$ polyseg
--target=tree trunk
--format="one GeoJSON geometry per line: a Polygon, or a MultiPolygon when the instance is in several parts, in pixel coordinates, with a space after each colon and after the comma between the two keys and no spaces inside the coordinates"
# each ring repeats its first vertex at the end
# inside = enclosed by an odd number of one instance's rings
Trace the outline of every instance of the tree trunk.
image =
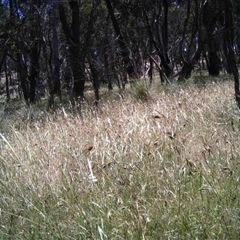
{"type": "Polygon", "coordinates": [[[137,74],[134,69],[132,62],[130,58],[130,53],[128,48],[126,44],[119,25],[114,13],[114,8],[113,10],[112,4],[110,0],[105,0],[109,13],[110,14],[114,29],[118,38],[117,38],[119,46],[121,50],[121,54],[123,59],[124,67],[126,71],[129,76],[129,78],[133,79],[138,77],[137,74]]]}
{"type": "Polygon", "coordinates": [[[186,79],[189,79],[191,76],[194,66],[189,62],[184,62],[183,66],[179,74],[179,76],[178,81],[182,82],[183,81],[186,79]]]}
{"type": "Polygon", "coordinates": [[[79,8],[80,8],[78,1],[74,0],[71,0],[69,3],[72,13],[72,18],[71,27],[68,25],[64,7],[62,4],[59,4],[59,13],[60,19],[65,36],[69,45],[69,58],[73,74],[73,90],[75,97],[76,98],[80,97],[83,98],[84,96],[85,77],[84,70],[84,62],[85,56],[80,56],[80,18],[79,14],[80,14],[79,8]]]}
{"type": "Polygon", "coordinates": [[[218,45],[217,41],[214,36],[214,32],[217,26],[217,18],[218,10],[215,11],[217,12],[213,12],[213,7],[216,7],[216,5],[211,5],[210,1],[206,1],[203,6],[203,22],[205,26],[206,30],[207,39],[208,45],[208,53],[207,58],[208,56],[208,71],[210,76],[218,76],[220,72],[221,64],[220,58],[219,57],[217,53],[218,51],[218,45]]]}
{"type": "Polygon", "coordinates": [[[154,63],[151,57],[149,60],[149,66],[148,75],[150,83],[151,84],[153,80],[153,63],[154,63]]]}
{"type": "Polygon", "coordinates": [[[52,37],[53,59],[53,86],[51,90],[50,88],[50,95],[52,95],[57,94],[60,98],[61,96],[61,89],[60,76],[60,72],[59,53],[59,43],[57,29],[57,17],[56,8],[56,4],[54,3],[52,11],[52,37]]]}
{"type": "Polygon", "coordinates": [[[229,62],[230,68],[234,78],[235,97],[238,109],[240,110],[240,92],[239,75],[235,59],[233,47],[233,8],[232,4],[230,0],[225,0],[225,32],[226,44],[229,57],[229,62]]]}
{"type": "Polygon", "coordinates": [[[220,72],[220,59],[216,51],[209,50],[208,55],[209,60],[208,71],[210,76],[218,76],[220,72]]]}
{"type": "MultiPolygon", "coordinates": [[[[167,77],[170,77],[173,73],[173,71],[168,54],[169,45],[168,36],[168,9],[169,7],[168,2],[167,0],[163,0],[162,2],[163,10],[163,20],[161,28],[161,32],[162,46],[161,46],[163,58],[164,58],[164,62],[166,62],[165,67],[162,65],[160,66],[164,67],[165,73],[167,77]]],[[[159,22],[158,20],[157,22],[159,22]]],[[[162,59],[161,60],[162,62],[162,59]]]]}
{"type": "Polygon", "coordinates": [[[180,50],[179,48],[180,54],[180,58],[183,63],[183,66],[179,73],[178,81],[183,81],[186,79],[190,78],[192,72],[194,68],[194,66],[198,61],[200,59],[202,48],[203,43],[202,40],[202,32],[201,25],[202,15],[201,2],[198,6],[198,0],[195,0],[195,16],[194,23],[195,27],[194,30],[191,35],[190,45],[188,50],[187,51],[187,57],[185,58],[183,53],[184,49],[183,44],[186,38],[186,32],[188,23],[190,16],[190,0],[188,0],[187,11],[187,16],[184,22],[184,30],[182,36],[182,40],[180,44],[180,50]],[[190,56],[190,48],[194,48],[191,46],[194,41],[194,39],[197,39],[195,45],[195,49],[194,53],[190,56]]]}
{"type": "Polygon", "coordinates": [[[6,93],[7,101],[11,100],[10,99],[10,95],[9,82],[8,74],[7,65],[7,61],[5,61],[4,68],[5,68],[5,72],[6,86],[6,93]]]}
{"type": "Polygon", "coordinates": [[[99,61],[97,56],[96,55],[95,57],[93,52],[93,57],[89,60],[90,64],[91,71],[92,75],[93,86],[95,95],[95,105],[97,106],[99,102],[100,98],[99,92],[100,84],[100,72],[101,70],[99,65],[99,61]]]}
{"type": "Polygon", "coordinates": [[[30,103],[35,103],[36,89],[36,83],[39,72],[39,52],[40,50],[37,42],[34,40],[35,42],[33,48],[31,49],[30,62],[30,73],[29,77],[30,87],[29,99],[30,103]]]}
{"type": "Polygon", "coordinates": [[[2,67],[3,65],[7,55],[7,51],[5,50],[2,55],[0,61],[0,73],[2,69],[2,67]]]}
{"type": "Polygon", "coordinates": [[[82,47],[80,41],[80,9],[81,1],[74,0],[70,0],[69,3],[72,13],[71,26],[68,25],[64,7],[62,4],[59,4],[59,13],[60,19],[65,36],[69,45],[69,58],[72,70],[73,76],[73,91],[76,98],[84,98],[84,90],[86,78],[85,73],[85,59],[92,42],[92,37],[95,19],[96,19],[96,10],[99,4],[100,4],[100,0],[93,1],[93,5],[90,13],[87,31],[84,37],[84,42],[82,47]]]}
{"type": "Polygon", "coordinates": [[[54,100],[55,94],[59,96],[59,97],[61,101],[61,92],[60,73],[59,52],[59,44],[57,28],[57,14],[56,3],[53,3],[52,9],[50,13],[51,20],[52,36],[52,40],[49,44],[51,51],[49,64],[51,71],[48,82],[50,95],[48,102],[48,108],[52,108],[54,105],[54,100]]]}
{"type": "Polygon", "coordinates": [[[145,20],[146,18],[147,28],[148,32],[151,43],[154,47],[155,48],[158,55],[161,61],[160,67],[155,60],[154,62],[158,68],[160,73],[160,78],[162,82],[166,82],[164,81],[167,80],[170,75],[171,77],[172,71],[172,69],[168,62],[168,61],[164,55],[162,49],[163,46],[159,46],[157,42],[154,37],[154,34],[152,30],[147,12],[144,12],[145,20]]]}
{"type": "Polygon", "coordinates": [[[30,96],[29,91],[28,75],[27,72],[27,66],[24,60],[24,55],[22,53],[18,53],[17,56],[18,69],[19,77],[20,82],[24,98],[24,99],[28,106],[30,102],[29,101],[30,96]]]}
{"type": "Polygon", "coordinates": [[[72,31],[72,42],[70,48],[70,57],[73,73],[74,81],[73,88],[75,96],[75,97],[79,97],[83,98],[84,96],[85,77],[84,70],[84,61],[85,60],[80,57],[80,12],[79,8],[80,8],[78,1],[74,0],[71,0],[69,3],[70,6],[72,11],[72,21],[71,25],[72,31]]]}
{"type": "Polygon", "coordinates": [[[30,63],[29,70],[29,82],[30,86],[29,99],[29,103],[35,103],[36,97],[36,89],[37,79],[39,75],[39,60],[41,48],[41,28],[40,23],[41,19],[36,7],[40,8],[40,2],[36,1],[36,6],[33,4],[31,7],[31,13],[33,14],[34,18],[35,19],[31,21],[30,28],[30,44],[31,44],[29,56],[30,63]]]}

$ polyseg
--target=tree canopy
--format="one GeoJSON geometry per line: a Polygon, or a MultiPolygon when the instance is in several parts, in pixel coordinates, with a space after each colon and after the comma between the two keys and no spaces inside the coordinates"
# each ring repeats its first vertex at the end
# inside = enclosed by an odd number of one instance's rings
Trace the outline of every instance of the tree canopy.
{"type": "Polygon", "coordinates": [[[159,74],[161,81],[167,83],[175,79],[181,82],[191,77],[193,71],[205,69],[212,76],[217,76],[223,71],[234,75],[236,99],[240,107],[239,80],[237,66],[239,62],[240,46],[240,3],[235,0],[220,1],[216,0],[156,0],[61,0],[0,0],[0,60],[1,82],[1,94],[5,94],[8,101],[15,93],[19,98],[23,97],[28,105],[34,103],[42,96],[49,93],[51,105],[56,94],[61,99],[62,91],[66,92],[75,99],[84,98],[85,86],[86,82],[92,82],[97,104],[99,97],[99,87],[107,84],[110,91],[115,84],[120,88],[124,88],[127,83],[142,78],[147,78],[151,84],[153,74],[159,74]]]}

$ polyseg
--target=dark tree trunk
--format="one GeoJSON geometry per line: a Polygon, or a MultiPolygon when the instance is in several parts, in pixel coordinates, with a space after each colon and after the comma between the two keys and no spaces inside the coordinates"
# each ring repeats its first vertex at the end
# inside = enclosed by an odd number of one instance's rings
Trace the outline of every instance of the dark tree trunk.
{"type": "Polygon", "coordinates": [[[189,62],[184,62],[183,66],[179,74],[178,82],[179,81],[183,81],[185,79],[189,79],[191,76],[194,66],[189,62]]]}
{"type": "MultiPolygon", "coordinates": [[[[156,50],[157,53],[161,61],[161,63],[159,66],[157,63],[153,58],[152,59],[158,68],[160,76],[161,81],[164,82],[168,81],[168,77],[172,75],[172,69],[169,63],[168,58],[166,60],[166,56],[164,56],[164,54],[162,50],[163,46],[159,46],[158,42],[155,39],[149,19],[147,12],[144,12],[145,20],[146,18],[147,28],[148,32],[151,43],[156,50]]],[[[153,56],[149,56],[151,57],[153,56]]]]}
{"type": "MultiPolygon", "coordinates": [[[[169,43],[168,38],[168,9],[169,7],[168,2],[167,0],[163,0],[162,5],[163,3],[163,20],[161,28],[161,32],[162,46],[161,46],[163,58],[164,58],[164,62],[166,62],[165,67],[164,66],[166,76],[169,77],[173,74],[173,70],[171,64],[168,54],[169,43]]],[[[161,60],[162,62],[162,59],[161,60]]]]}
{"type": "Polygon", "coordinates": [[[34,44],[33,48],[31,49],[30,62],[30,73],[29,77],[30,87],[29,99],[30,103],[35,103],[36,91],[36,86],[37,78],[39,74],[39,61],[40,47],[37,41],[38,40],[33,40],[35,41],[34,44]]]}
{"type": "Polygon", "coordinates": [[[208,56],[207,54],[208,60],[208,66],[209,75],[212,76],[218,76],[220,72],[221,64],[221,62],[217,52],[218,52],[218,45],[217,41],[214,36],[214,32],[216,28],[217,24],[217,18],[218,14],[217,9],[215,13],[213,7],[214,6],[210,6],[211,3],[207,0],[203,6],[203,22],[205,26],[206,30],[207,39],[208,45],[208,56]]]}
{"type": "Polygon", "coordinates": [[[68,25],[64,7],[62,4],[59,4],[59,13],[60,19],[65,36],[69,45],[69,58],[72,70],[73,76],[73,90],[75,97],[76,98],[80,97],[83,98],[84,96],[85,77],[84,70],[84,62],[85,56],[80,57],[80,18],[79,13],[80,15],[79,9],[80,7],[78,1],[74,0],[71,0],[69,3],[72,13],[72,18],[71,27],[68,25]]]}
{"type": "Polygon", "coordinates": [[[115,72],[115,70],[110,68],[111,64],[114,64],[109,62],[110,58],[109,60],[108,55],[105,51],[104,57],[104,61],[105,71],[106,72],[105,76],[107,80],[108,86],[108,90],[113,90],[113,80],[115,72]]]}
{"type": "Polygon", "coordinates": [[[154,63],[152,59],[150,57],[149,62],[149,66],[148,75],[150,82],[151,84],[153,80],[153,63],[154,63]]]}
{"type": "Polygon", "coordinates": [[[121,54],[123,59],[124,67],[125,68],[127,73],[129,76],[129,78],[133,79],[138,77],[136,72],[134,69],[133,64],[130,58],[130,53],[129,49],[126,44],[119,25],[114,13],[114,10],[112,6],[111,0],[105,0],[109,13],[110,14],[114,29],[118,38],[118,43],[121,50],[121,54]]]}
{"type": "MultiPolygon", "coordinates": [[[[94,25],[97,19],[97,9],[99,5],[101,2],[101,0],[94,0],[92,6],[91,11],[89,17],[88,25],[86,34],[85,35],[85,41],[82,47],[82,53],[81,51],[82,61],[82,71],[80,72],[84,73],[84,67],[85,69],[84,62],[86,57],[89,51],[93,44],[94,29],[94,25]]],[[[95,104],[97,105],[99,101],[99,96],[100,78],[100,74],[101,68],[96,67],[98,59],[96,59],[95,65],[96,69],[95,74],[95,80],[97,80],[93,82],[93,85],[95,93],[95,104]]],[[[81,76],[84,77],[85,80],[85,76],[81,76]]]]}
{"type": "Polygon", "coordinates": [[[5,61],[4,68],[5,68],[5,72],[6,86],[6,93],[7,101],[11,100],[10,99],[10,94],[9,83],[9,79],[8,75],[9,77],[7,67],[7,61],[5,61]]]}
{"type": "MultiPolygon", "coordinates": [[[[220,68],[221,64],[220,59],[216,51],[209,50],[208,55],[209,63],[208,67],[209,75],[212,76],[218,76],[220,72],[220,68]]],[[[209,44],[210,46],[210,41],[209,44]]]]}
{"type": "Polygon", "coordinates": [[[41,25],[40,27],[41,19],[39,13],[36,9],[40,7],[40,1],[33,2],[37,5],[32,4],[31,9],[31,13],[34,17],[30,24],[30,39],[29,58],[30,63],[29,70],[29,82],[30,86],[29,95],[29,103],[35,103],[36,99],[36,87],[37,81],[39,74],[39,60],[41,48],[41,25]]]}
{"type": "Polygon", "coordinates": [[[70,0],[69,4],[72,12],[71,26],[69,26],[65,12],[64,6],[61,4],[59,4],[59,13],[60,19],[64,33],[69,45],[69,59],[72,70],[73,76],[73,91],[76,98],[81,97],[79,98],[84,98],[84,90],[86,78],[85,73],[85,59],[92,42],[92,36],[94,27],[94,23],[96,19],[96,10],[101,1],[98,0],[94,1],[90,14],[89,19],[87,30],[84,37],[84,42],[81,46],[80,39],[80,24],[81,26],[80,17],[80,9],[81,1],[74,0],[70,0]]]}
{"type": "Polygon", "coordinates": [[[78,1],[74,0],[71,0],[69,3],[70,6],[72,11],[72,21],[71,25],[72,31],[71,29],[72,35],[72,42],[70,48],[70,57],[73,73],[74,81],[73,88],[75,96],[75,97],[79,97],[83,98],[84,96],[85,77],[84,70],[84,59],[81,59],[80,54],[80,12],[79,8],[80,8],[78,1]]]}
{"type": "Polygon", "coordinates": [[[79,98],[84,98],[84,93],[85,81],[86,75],[85,77],[84,69],[85,69],[83,61],[79,56],[79,48],[75,46],[71,46],[70,49],[70,61],[73,74],[73,81],[74,79],[73,86],[73,90],[75,97],[76,98],[81,97],[79,98]]]}
{"type": "Polygon", "coordinates": [[[226,71],[228,74],[232,74],[231,64],[230,57],[228,53],[228,48],[227,35],[227,31],[225,31],[223,35],[223,50],[224,54],[223,67],[226,71]]]}
{"type": "Polygon", "coordinates": [[[7,51],[5,50],[2,55],[0,61],[0,73],[2,69],[2,67],[3,65],[7,55],[7,51]]]}
{"type": "Polygon", "coordinates": [[[18,53],[17,56],[18,70],[19,78],[23,94],[25,102],[26,102],[28,106],[30,102],[29,101],[30,95],[29,90],[28,75],[27,70],[27,66],[24,59],[24,55],[22,53],[18,53]]]}
{"type": "Polygon", "coordinates": [[[240,110],[240,92],[239,75],[238,71],[234,54],[233,45],[233,8],[232,4],[230,0],[225,0],[225,38],[227,50],[229,57],[229,65],[234,78],[234,80],[235,86],[234,84],[235,90],[235,97],[238,109],[240,110]]]}
{"type": "Polygon", "coordinates": [[[187,10],[187,14],[186,18],[184,22],[184,28],[182,36],[182,40],[180,43],[180,58],[183,63],[183,67],[181,69],[179,73],[178,81],[183,81],[191,77],[191,74],[194,68],[194,66],[198,61],[200,59],[202,48],[203,43],[202,40],[202,31],[201,27],[202,15],[201,3],[199,4],[198,0],[195,0],[195,13],[194,26],[194,30],[191,35],[191,38],[189,48],[187,51],[187,55],[185,58],[183,53],[184,49],[183,44],[185,40],[187,27],[190,16],[190,0],[188,0],[187,10]],[[197,39],[195,44],[195,48],[194,52],[191,56],[190,49],[193,48],[192,44],[194,41],[194,39],[197,39]]]}
{"type": "Polygon", "coordinates": [[[60,72],[59,53],[59,44],[57,28],[57,17],[56,8],[56,4],[54,4],[52,11],[52,44],[53,52],[52,56],[53,64],[53,85],[51,89],[50,90],[50,95],[52,95],[57,94],[60,98],[61,96],[61,89],[60,76],[60,72]]]}
{"type": "Polygon", "coordinates": [[[191,10],[190,0],[188,0],[187,3],[187,12],[186,17],[184,21],[183,31],[181,40],[179,46],[179,54],[181,62],[183,62],[183,65],[179,73],[178,81],[182,81],[189,78],[191,75],[193,69],[193,65],[190,62],[189,57],[186,59],[183,53],[184,51],[184,46],[183,46],[185,41],[187,28],[190,16],[190,8],[191,10]]]}
{"type": "Polygon", "coordinates": [[[61,101],[61,93],[60,72],[59,51],[59,44],[57,28],[57,7],[56,3],[53,3],[52,9],[50,13],[51,20],[52,36],[52,40],[49,44],[51,51],[49,64],[51,71],[48,82],[50,95],[48,102],[48,108],[52,108],[54,105],[54,99],[55,95],[58,95],[61,101]]]}
{"type": "Polygon", "coordinates": [[[100,73],[101,69],[99,68],[99,64],[98,60],[96,56],[92,56],[94,57],[88,62],[90,62],[90,66],[92,75],[93,86],[95,95],[95,105],[98,105],[100,98],[99,92],[100,84],[100,73]]]}
{"type": "Polygon", "coordinates": [[[127,83],[127,73],[128,72],[124,71],[121,73],[120,80],[121,78],[122,89],[125,89],[125,87],[127,83]]]}

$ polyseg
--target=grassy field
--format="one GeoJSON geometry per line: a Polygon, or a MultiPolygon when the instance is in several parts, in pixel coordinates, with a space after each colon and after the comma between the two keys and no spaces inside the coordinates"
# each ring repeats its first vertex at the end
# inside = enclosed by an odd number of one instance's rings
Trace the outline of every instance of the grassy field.
{"type": "Polygon", "coordinates": [[[232,81],[214,79],[205,84],[190,84],[162,86],[156,83],[149,89],[143,82],[135,85],[124,93],[106,93],[98,109],[83,105],[81,111],[64,106],[51,113],[41,110],[36,107],[26,108],[23,103],[13,109],[5,105],[1,113],[0,160],[0,239],[138,239],[240,239],[240,129],[239,114],[235,106],[232,81]]]}

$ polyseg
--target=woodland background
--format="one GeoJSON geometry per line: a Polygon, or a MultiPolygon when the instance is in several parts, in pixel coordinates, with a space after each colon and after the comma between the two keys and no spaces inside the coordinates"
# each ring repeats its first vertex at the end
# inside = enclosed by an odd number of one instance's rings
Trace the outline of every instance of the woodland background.
{"type": "Polygon", "coordinates": [[[48,0],[1,0],[0,7],[0,48],[1,94],[5,96],[7,101],[13,98],[24,98],[27,104],[34,103],[43,97],[48,96],[50,106],[54,104],[55,95],[61,99],[62,93],[66,94],[74,101],[79,98],[83,99],[86,88],[91,81],[97,104],[99,100],[99,90],[101,86],[107,86],[110,91],[115,86],[124,89],[127,82],[135,81],[141,78],[147,78],[151,84],[154,75],[159,75],[162,82],[168,83],[173,81],[183,82],[191,76],[193,71],[207,71],[210,76],[217,76],[223,72],[233,74],[235,82],[235,93],[237,102],[239,103],[239,78],[237,69],[240,59],[240,3],[236,0],[174,0],[78,0],[48,0]]]}

